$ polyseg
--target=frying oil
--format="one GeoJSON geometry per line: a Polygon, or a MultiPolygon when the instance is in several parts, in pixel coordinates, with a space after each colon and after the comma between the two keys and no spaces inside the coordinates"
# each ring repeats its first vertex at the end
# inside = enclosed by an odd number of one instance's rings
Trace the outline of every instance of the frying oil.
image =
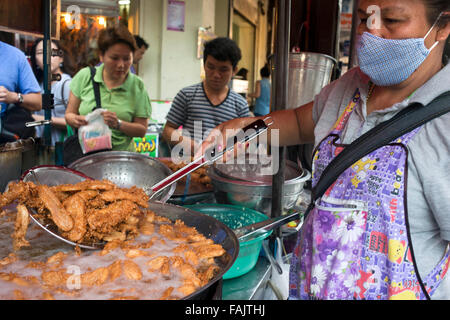
{"type": "MultiPolygon", "coordinates": [[[[175,288],[169,296],[179,299],[186,295],[175,289],[183,285],[183,280],[177,271],[172,268],[169,277],[158,271],[152,271],[146,263],[158,256],[168,256],[179,255],[184,258],[183,253],[175,253],[171,251],[181,243],[164,238],[162,242],[162,236],[155,232],[150,235],[139,235],[134,241],[138,243],[147,243],[152,240],[153,244],[150,248],[138,248],[150,256],[126,257],[127,250],[117,248],[102,256],[99,251],[84,251],[79,257],[75,252],[72,246],[67,245],[49,235],[31,222],[26,238],[30,243],[32,247],[24,247],[16,253],[19,260],[4,266],[0,265],[0,299],[26,299],[39,300],[45,298],[44,293],[50,293],[55,300],[78,299],[86,300],[129,299],[140,299],[153,300],[160,299],[168,288],[175,288]],[[81,284],[80,275],[103,267],[107,267],[118,260],[131,260],[139,266],[142,276],[141,280],[131,280],[126,277],[123,271],[123,262],[121,275],[113,283],[109,279],[100,286],[89,286],[81,284]],[[44,286],[41,276],[44,271],[54,271],[64,269],[70,277],[56,289],[44,286]],[[68,255],[61,264],[56,263],[30,267],[30,262],[44,262],[57,252],[64,252],[68,255]],[[9,281],[4,279],[11,273],[19,277],[19,281],[9,281]]],[[[12,240],[10,236],[14,227],[14,220],[6,215],[0,218],[0,260],[7,256],[12,250],[12,240]]]]}

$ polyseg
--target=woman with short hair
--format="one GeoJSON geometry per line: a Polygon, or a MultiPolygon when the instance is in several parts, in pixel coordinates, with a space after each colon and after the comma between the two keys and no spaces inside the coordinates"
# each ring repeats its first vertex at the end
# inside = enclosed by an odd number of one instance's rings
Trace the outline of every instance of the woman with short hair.
{"type": "MultiPolygon", "coordinates": [[[[103,113],[104,122],[112,129],[112,150],[119,151],[135,151],[132,137],[144,137],[147,131],[148,120],[151,116],[151,103],[144,84],[140,78],[129,71],[133,61],[133,54],[136,49],[135,39],[125,26],[117,26],[101,30],[98,39],[98,46],[101,65],[97,67],[94,79],[100,85],[101,108],[108,110],[103,113]]],[[[85,116],[93,111],[96,105],[94,91],[91,76],[90,68],[86,67],[79,71],[74,77],[70,86],[71,92],[65,117],[68,124],[74,128],[78,128],[87,124],[85,116]]]]}

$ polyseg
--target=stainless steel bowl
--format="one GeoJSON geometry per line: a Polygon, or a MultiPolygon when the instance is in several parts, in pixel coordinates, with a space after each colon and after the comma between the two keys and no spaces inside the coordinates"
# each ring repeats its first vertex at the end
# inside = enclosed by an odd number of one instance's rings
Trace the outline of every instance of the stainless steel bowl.
{"type": "MultiPolygon", "coordinates": [[[[68,168],[76,170],[94,179],[99,180],[106,179],[123,188],[128,188],[134,186],[142,188],[148,195],[152,194],[152,187],[157,183],[172,174],[172,171],[160,161],[145,155],[131,152],[115,151],[108,151],[90,155],[82,158],[70,164],[68,168]]],[[[174,192],[177,184],[175,183],[158,193],[153,199],[158,200],[164,203],[169,199],[174,192]]]]}
{"type": "MultiPolygon", "coordinates": [[[[272,201],[272,184],[250,181],[231,179],[223,175],[214,167],[210,167],[207,172],[212,182],[215,198],[218,203],[227,204],[240,205],[269,215],[271,213],[272,201]]],[[[310,179],[311,175],[308,171],[297,167],[295,162],[287,161],[286,166],[295,167],[299,173],[297,177],[285,181],[282,204],[284,212],[294,208],[298,203],[303,192],[305,182],[310,179]]]]}

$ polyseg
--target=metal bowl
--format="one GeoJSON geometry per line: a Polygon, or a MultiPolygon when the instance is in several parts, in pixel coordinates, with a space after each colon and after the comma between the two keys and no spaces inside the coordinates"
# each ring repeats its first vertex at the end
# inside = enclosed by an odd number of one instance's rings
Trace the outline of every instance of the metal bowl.
{"type": "MultiPolygon", "coordinates": [[[[234,179],[223,175],[214,167],[210,167],[207,172],[213,184],[215,198],[218,203],[225,204],[240,205],[269,215],[271,213],[272,201],[272,184],[259,182],[234,179]]],[[[285,165],[295,169],[299,173],[296,177],[285,181],[282,203],[283,211],[287,211],[297,206],[301,200],[300,196],[303,192],[305,182],[310,179],[311,175],[307,170],[299,168],[294,162],[287,160],[285,165]]]]}
{"type": "MultiPolygon", "coordinates": [[[[68,168],[81,172],[90,177],[97,180],[107,179],[119,186],[123,188],[128,188],[135,186],[142,188],[149,196],[152,194],[152,187],[173,173],[168,167],[158,160],[145,155],[131,152],[115,151],[108,151],[90,155],[82,158],[70,164],[68,168]]],[[[164,203],[169,199],[175,190],[177,184],[175,183],[158,193],[153,199],[158,200],[164,203]]]]}

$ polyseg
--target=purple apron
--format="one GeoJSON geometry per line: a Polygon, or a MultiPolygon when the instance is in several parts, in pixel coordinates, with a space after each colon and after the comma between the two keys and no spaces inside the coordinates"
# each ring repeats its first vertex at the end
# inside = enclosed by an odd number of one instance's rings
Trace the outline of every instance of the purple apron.
{"type": "MultiPolygon", "coordinates": [[[[359,160],[346,170],[316,203],[300,230],[296,246],[293,253],[290,271],[289,299],[429,299],[437,288],[447,272],[449,265],[449,250],[433,270],[423,279],[418,272],[410,237],[406,201],[407,161],[408,152],[406,147],[411,139],[420,131],[419,127],[359,160]]],[[[341,133],[351,114],[360,101],[360,95],[358,90],[331,132],[319,145],[314,154],[312,184],[316,185],[324,169],[345,147],[340,141],[341,133]]]]}

